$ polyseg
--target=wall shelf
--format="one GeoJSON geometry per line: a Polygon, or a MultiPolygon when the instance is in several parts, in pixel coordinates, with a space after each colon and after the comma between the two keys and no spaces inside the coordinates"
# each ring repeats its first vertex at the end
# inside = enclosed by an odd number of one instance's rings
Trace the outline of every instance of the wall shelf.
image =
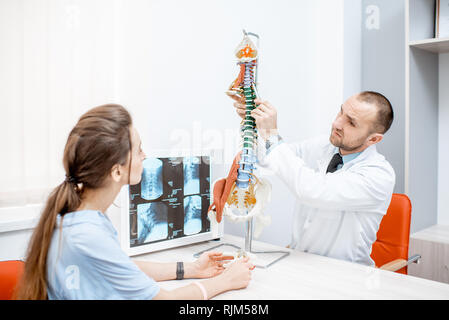
{"type": "Polygon", "coordinates": [[[449,52],[449,38],[432,38],[430,39],[410,41],[409,44],[410,47],[418,48],[424,50],[435,53],[445,53],[449,52]]]}

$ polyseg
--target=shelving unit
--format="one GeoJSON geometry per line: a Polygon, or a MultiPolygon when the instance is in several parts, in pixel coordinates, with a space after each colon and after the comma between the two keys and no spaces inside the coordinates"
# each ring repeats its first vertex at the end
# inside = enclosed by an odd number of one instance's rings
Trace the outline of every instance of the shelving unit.
{"type": "Polygon", "coordinates": [[[428,39],[411,41],[409,42],[409,46],[411,47],[420,49],[434,53],[445,53],[449,52],[449,38],[444,38],[440,39],[436,38],[432,38],[428,39]]]}
{"type": "Polygon", "coordinates": [[[413,234],[410,237],[409,252],[419,253],[422,257],[419,264],[413,264],[408,267],[408,274],[410,275],[441,282],[449,283],[449,226],[440,225],[436,225],[413,234]]]}
{"type": "Polygon", "coordinates": [[[438,224],[438,187],[439,135],[439,110],[440,106],[439,95],[439,72],[449,72],[449,70],[441,70],[439,63],[440,54],[449,52],[449,38],[434,38],[436,0],[406,0],[405,7],[405,100],[406,127],[405,168],[405,192],[412,200],[413,209],[412,216],[412,230],[418,231],[438,224]]]}

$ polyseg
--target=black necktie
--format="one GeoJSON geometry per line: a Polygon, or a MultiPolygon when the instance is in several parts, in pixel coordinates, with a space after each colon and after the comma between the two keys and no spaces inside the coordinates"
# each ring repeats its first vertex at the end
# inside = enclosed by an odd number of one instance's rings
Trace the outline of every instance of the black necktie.
{"type": "Polygon", "coordinates": [[[332,158],[327,168],[326,174],[327,173],[332,173],[336,171],[339,164],[343,164],[343,162],[342,158],[339,153],[336,153],[332,158]]]}

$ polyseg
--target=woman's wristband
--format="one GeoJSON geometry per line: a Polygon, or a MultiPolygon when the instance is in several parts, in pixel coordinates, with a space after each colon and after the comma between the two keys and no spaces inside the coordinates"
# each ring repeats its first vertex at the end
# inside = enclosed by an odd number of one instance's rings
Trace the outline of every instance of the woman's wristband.
{"type": "Polygon", "coordinates": [[[176,279],[176,280],[180,280],[184,279],[184,266],[183,262],[177,262],[176,279]]]}
{"type": "Polygon", "coordinates": [[[207,292],[203,284],[199,282],[192,282],[199,287],[203,295],[203,300],[208,300],[207,296],[207,292]]]}

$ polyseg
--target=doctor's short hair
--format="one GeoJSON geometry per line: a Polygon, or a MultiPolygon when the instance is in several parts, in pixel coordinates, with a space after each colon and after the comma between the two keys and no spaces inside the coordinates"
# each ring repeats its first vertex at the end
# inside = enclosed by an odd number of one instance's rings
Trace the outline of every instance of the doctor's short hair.
{"type": "Polygon", "coordinates": [[[377,121],[373,125],[373,130],[374,132],[383,134],[387,132],[390,128],[392,124],[394,118],[394,114],[392,106],[389,100],[383,95],[377,92],[371,91],[363,91],[358,96],[359,100],[370,104],[374,104],[378,108],[377,121]]]}

